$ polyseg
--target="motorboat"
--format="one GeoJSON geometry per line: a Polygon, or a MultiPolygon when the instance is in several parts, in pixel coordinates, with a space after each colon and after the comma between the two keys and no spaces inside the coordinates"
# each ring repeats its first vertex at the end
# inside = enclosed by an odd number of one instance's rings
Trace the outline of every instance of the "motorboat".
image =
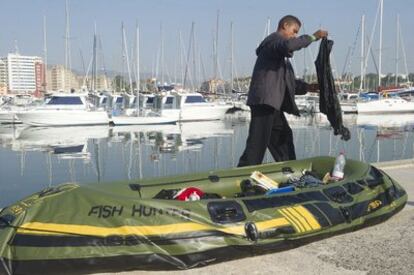
{"type": "Polygon", "coordinates": [[[16,113],[18,111],[7,108],[4,108],[0,109],[0,124],[18,124],[22,123],[17,117],[16,113]]]}
{"type": "Polygon", "coordinates": [[[224,119],[226,113],[232,106],[225,104],[226,103],[208,102],[206,100],[201,93],[193,92],[171,92],[170,94],[161,98],[162,102],[160,107],[161,109],[162,116],[173,118],[176,118],[178,114],[178,120],[182,122],[189,121],[193,121],[216,120],[224,119]]]}
{"type": "Polygon", "coordinates": [[[296,95],[295,98],[295,102],[298,108],[299,112],[304,113],[312,114],[313,113],[318,113],[319,111],[319,96],[310,94],[308,95],[296,95]]]}
{"type": "Polygon", "coordinates": [[[88,102],[87,95],[85,94],[68,94],[63,93],[59,94],[54,94],[49,98],[45,102],[43,105],[31,110],[17,113],[17,117],[25,124],[33,126],[67,126],[92,125],[109,124],[108,114],[104,111],[98,111],[94,110],[94,105],[88,102]]]}
{"type": "Polygon", "coordinates": [[[25,110],[34,103],[32,96],[24,94],[22,95],[16,95],[12,97],[4,97],[0,106],[0,124],[21,124],[22,122],[18,119],[16,114],[21,111],[25,110]]]}

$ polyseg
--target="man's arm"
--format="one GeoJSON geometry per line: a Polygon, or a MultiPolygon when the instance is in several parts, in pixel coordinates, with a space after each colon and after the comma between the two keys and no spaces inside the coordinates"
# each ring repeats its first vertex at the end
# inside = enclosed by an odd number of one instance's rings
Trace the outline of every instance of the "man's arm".
{"type": "Polygon", "coordinates": [[[327,31],[322,30],[318,30],[312,35],[302,35],[298,37],[289,39],[283,39],[283,38],[276,40],[273,46],[276,51],[277,51],[285,57],[290,57],[292,54],[292,52],[299,50],[305,47],[306,47],[313,42],[318,40],[324,37],[327,37],[328,33],[327,31]]]}
{"type": "Polygon", "coordinates": [[[319,88],[319,84],[317,83],[307,84],[304,80],[300,79],[296,79],[295,82],[296,85],[295,92],[296,95],[303,95],[307,93],[308,92],[318,92],[319,88]]]}
{"type": "Polygon", "coordinates": [[[300,36],[296,38],[286,39],[282,39],[282,38],[276,41],[275,42],[273,46],[275,50],[285,57],[290,57],[292,54],[292,52],[296,51],[308,46],[313,41],[310,35],[302,35],[300,36]]]}

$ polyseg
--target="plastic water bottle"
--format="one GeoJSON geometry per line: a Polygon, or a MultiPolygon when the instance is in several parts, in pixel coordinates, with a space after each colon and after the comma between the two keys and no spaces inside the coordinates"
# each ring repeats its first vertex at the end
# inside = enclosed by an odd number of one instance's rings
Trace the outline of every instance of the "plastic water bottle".
{"type": "Polygon", "coordinates": [[[334,166],[332,173],[332,177],[337,180],[340,180],[344,178],[344,169],[346,162],[345,156],[343,152],[341,152],[336,158],[334,166]]]}

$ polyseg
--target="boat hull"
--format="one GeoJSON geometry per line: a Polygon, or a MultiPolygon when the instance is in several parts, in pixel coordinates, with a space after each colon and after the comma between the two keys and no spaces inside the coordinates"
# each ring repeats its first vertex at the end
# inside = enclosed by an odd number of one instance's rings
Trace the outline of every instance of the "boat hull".
{"type": "Polygon", "coordinates": [[[177,121],[177,119],[167,117],[159,116],[142,116],[144,117],[136,116],[113,116],[112,119],[112,123],[115,125],[148,125],[169,124],[175,124],[177,121]]]}
{"type": "Polygon", "coordinates": [[[340,104],[342,112],[346,114],[354,114],[358,112],[357,105],[355,102],[341,102],[340,104]]]}
{"type": "Polygon", "coordinates": [[[1,111],[0,109],[0,124],[18,124],[22,123],[17,117],[15,112],[11,111],[1,111]]]}
{"type": "Polygon", "coordinates": [[[226,105],[204,104],[192,104],[195,106],[184,106],[180,109],[166,109],[162,110],[163,116],[168,117],[175,119],[178,117],[179,122],[198,121],[220,120],[225,118],[225,113],[229,110],[231,106],[226,105]]]}
{"type": "Polygon", "coordinates": [[[384,99],[375,100],[364,102],[357,102],[357,110],[358,114],[374,114],[395,113],[414,113],[414,102],[407,101],[403,99],[393,98],[386,98],[384,99]]]}
{"type": "Polygon", "coordinates": [[[402,209],[407,201],[407,195],[403,188],[386,174],[371,166],[360,162],[348,160],[345,169],[346,179],[316,187],[298,189],[292,192],[267,195],[239,196],[241,180],[249,177],[253,171],[260,171],[281,184],[290,176],[297,176],[305,169],[321,176],[333,166],[334,158],[321,157],[304,160],[279,163],[147,180],[93,184],[80,186],[72,183],[44,190],[4,209],[0,214],[0,260],[4,273],[75,273],[110,272],[135,269],[155,270],[184,269],[237,258],[278,251],[307,243],[333,235],[361,228],[384,221],[402,209]],[[189,186],[196,187],[209,194],[221,195],[195,201],[180,201],[163,197],[169,191],[189,186]]]}
{"type": "Polygon", "coordinates": [[[107,113],[103,111],[70,110],[65,110],[36,110],[18,113],[17,116],[23,123],[32,126],[63,126],[98,125],[109,124],[109,119],[107,113]]]}

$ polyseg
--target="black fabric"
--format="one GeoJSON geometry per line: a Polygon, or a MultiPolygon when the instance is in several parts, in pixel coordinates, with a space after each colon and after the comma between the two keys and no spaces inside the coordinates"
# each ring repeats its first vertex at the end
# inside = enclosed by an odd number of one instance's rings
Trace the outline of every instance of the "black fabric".
{"type": "MultiPolygon", "coordinates": [[[[306,86],[304,82],[296,79],[292,67],[287,59],[293,56],[293,52],[308,46],[312,40],[308,35],[303,35],[296,38],[287,39],[275,32],[265,38],[256,50],[257,58],[252,75],[248,96],[247,105],[251,106],[264,104],[270,106],[279,111],[284,100],[285,94],[292,99],[294,99],[294,94],[304,94],[306,91],[306,86]]],[[[285,111],[296,115],[300,115],[295,101],[290,99],[290,105],[285,111]]]]}
{"type": "Polygon", "coordinates": [[[248,136],[246,143],[246,147],[239,161],[238,167],[261,164],[263,160],[267,147],[276,162],[296,159],[295,150],[293,142],[293,133],[285,117],[284,113],[266,105],[255,105],[250,107],[251,109],[251,119],[248,136]]]}
{"type": "Polygon", "coordinates": [[[350,131],[343,124],[341,107],[336,93],[334,80],[330,64],[330,53],[333,45],[333,41],[326,38],[323,38],[320,44],[319,52],[315,63],[318,80],[320,91],[320,111],[325,114],[326,114],[331,126],[333,127],[335,135],[341,135],[341,139],[346,141],[350,139],[350,131]]]}

